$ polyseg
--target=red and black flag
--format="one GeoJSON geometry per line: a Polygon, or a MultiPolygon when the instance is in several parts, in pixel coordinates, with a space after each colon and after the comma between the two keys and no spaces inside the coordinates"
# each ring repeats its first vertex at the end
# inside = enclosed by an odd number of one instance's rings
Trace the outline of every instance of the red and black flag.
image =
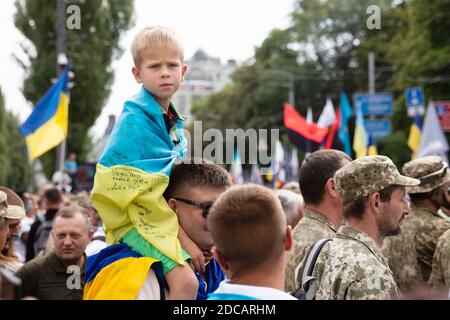
{"type": "Polygon", "coordinates": [[[319,149],[320,145],[325,138],[328,132],[328,128],[324,128],[319,126],[313,122],[309,122],[298,113],[289,103],[285,103],[284,110],[284,125],[288,131],[288,135],[291,140],[297,147],[305,152],[312,152],[319,149]]]}

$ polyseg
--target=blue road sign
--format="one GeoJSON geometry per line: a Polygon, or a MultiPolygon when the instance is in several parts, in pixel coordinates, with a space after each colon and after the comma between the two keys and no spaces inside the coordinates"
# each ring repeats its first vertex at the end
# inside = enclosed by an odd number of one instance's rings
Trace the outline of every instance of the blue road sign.
{"type": "Polygon", "coordinates": [[[372,135],[375,138],[380,138],[384,137],[389,134],[390,134],[391,130],[391,121],[389,120],[379,120],[365,119],[365,125],[366,131],[368,135],[372,135]]]}
{"type": "Polygon", "coordinates": [[[355,110],[358,110],[359,107],[363,114],[364,115],[391,115],[393,111],[393,99],[391,93],[377,93],[373,94],[365,93],[356,93],[353,95],[353,99],[355,110]]]}
{"type": "Polygon", "coordinates": [[[406,100],[407,108],[407,112],[410,117],[414,117],[416,114],[421,115],[425,114],[424,113],[424,95],[423,88],[421,87],[414,87],[410,88],[407,88],[405,91],[406,100]]]}
{"type": "Polygon", "coordinates": [[[423,106],[424,104],[424,95],[423,88],[419,87],[415,87],[411,88],[407,88],[405,91],[406,97],[406,102],[408,107],[416,107],[423,106]]]}

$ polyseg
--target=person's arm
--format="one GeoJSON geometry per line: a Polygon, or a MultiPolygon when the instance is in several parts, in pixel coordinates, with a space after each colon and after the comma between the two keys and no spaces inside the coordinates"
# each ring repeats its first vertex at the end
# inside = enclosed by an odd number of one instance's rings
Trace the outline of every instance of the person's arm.
{"type": "Polygon", "coordinates": [[[205,270],[205,258],[202,250],[198,246],[195,242],[193,242],[180,225],[179,230],[178,237],[182,246],[184,250],[186,250],[191,257],[193,266],[193,270],[196,272],[203,273],[205,270]]]}
{"type": "Polygon", "coordinates": [[[384,278],[381,276],[374,275],[370,277],[369,276],[361,278],[363,279],[356,280],[350,283],[347,288],[344,288],[343,300],[391,300],[397,297],[399,293],[396,283],[392,283],[389,279],[384,278]]]}
{"type": "Polygon", "coordinates": [[[30,296],[36,297],[38,289],[39,281],[39,265],[33,262],[31,262],[24,265],[14,274],[22,280],[21,289],[21,293],[23,297],[30,296]]]}

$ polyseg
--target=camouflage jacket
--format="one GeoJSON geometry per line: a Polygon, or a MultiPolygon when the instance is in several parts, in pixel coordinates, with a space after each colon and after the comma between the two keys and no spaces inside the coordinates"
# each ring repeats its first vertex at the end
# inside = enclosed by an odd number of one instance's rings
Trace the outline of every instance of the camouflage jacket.
{"type": "Polygon", "coordinates": [[[321,239],[334,237],[336,233],[336,230],[333,224],[321,214],[306,208],[304,216],[293,230],[293,246],[291,250],[288,254],[286,266],[285,289],[287,291],[293,291],[298,288],[298,286],[295,281],[295,271],[297,267],[303,259],[311,246],[316,242],[321,239]]]}
{"type": "Polygon", "coordinates": [[[445,287],[450,287],[450,228],[438,239],[435,251],[434,253],[432,271],[429,280],[429,285],[434,288],[445,287]]]}
{"type": "Polygon", "coordinates": [[[398,286],[385,258],[374,240],[366,234],[349,226],[342,226],[338,231],[335,238],[331,241],[325,244],[318,258],[312,275],[318,279],[318,289],[316,293],[316,299],[321,300],[327,299],[342,300],[371,299],[392,299],[399,295],[398,286]]]}
{"type": "Polygon", "coordinates": [[[417,287],[426,284],[429,278],[431,271],[433,256],[438,238],[450,227],[450,224],[437,215],[437,213],[428,208],[413,206],[410,214],[406,216],[401,227],[401,233],[396,236],[385,237],[382,249],[384,256],[388,259],[389,265],[398,282],[400,290],[404,292],[411,288],[417,287]]]}

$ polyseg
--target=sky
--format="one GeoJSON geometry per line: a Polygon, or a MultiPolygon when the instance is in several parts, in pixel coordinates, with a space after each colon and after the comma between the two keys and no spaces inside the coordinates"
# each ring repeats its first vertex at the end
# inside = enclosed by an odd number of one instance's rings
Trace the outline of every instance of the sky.
{"type": "MultiPolygon", "coordinates": [[[[148,25],[161,25],[169,27],[179,34],[183,42],[185,51],[185,58],[188,59],[200,48],[213,57],[219,57],[224,64],[228,59],[243,61],[253,56],[255,47],[259,46],[262,42],[274,28],[286,28],[289,24],[289,14],[293,9],[293,0],[139,0],[135,0],[135,25],[122,38],[121,45],[125,50],[121,58],[113,62],[113,68],[115,72],[115,79],[110,96],[100,115],[90,132],[95,139],[102,136],[108,122],[108,116],[112,114],[119,115],[122,109],[123,102],[139,90],[139,86],[135,82],[131,72],[132,60],[129,48],[134,34],[139,30],[148,25]]],[[[32,106],[26,101],[21,92],[23,80],[25,73],[12,56],[25,57],[19,45],[28,42],[14,26],[14,0],[0,0],[0,29],[2,33],[2,43],[3,47],[0,51],[0,83],[6,102],[6,108],[18,116],[21,121],[25,120],[31,112],[32,106]]],[[[81,11],[81,25],[83,28],[83,15],[81,11]]]]}

